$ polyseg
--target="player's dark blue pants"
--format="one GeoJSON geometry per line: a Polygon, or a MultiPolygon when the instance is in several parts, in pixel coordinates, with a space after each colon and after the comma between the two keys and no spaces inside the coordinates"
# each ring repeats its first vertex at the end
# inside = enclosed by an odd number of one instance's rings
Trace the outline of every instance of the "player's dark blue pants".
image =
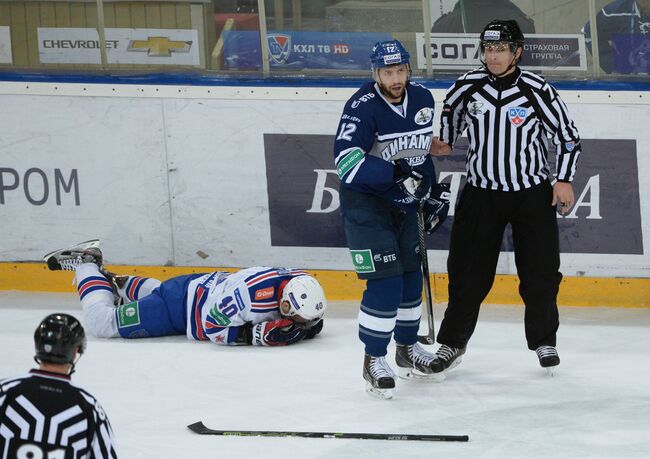
{"type": "Polygon", "coordinates": [[[559,319],[556,300],[562,275],[559,271],[559,235],[555,208],[552,204],[552,187],[548,181],[540,185],[518,192],[505,192],[481,189],[468,184],[463,190],[455,213],[451,236],[448,261],[449,285],[449,302],[437,339],[439,343],[458,348],[465,347],[473,333],[477,322],[480,306],[492,287],[504,232],[508,222],[512,228],[516,267],[520,281],[519,292],[525,304],[525,331],[528,347],[533,350],[542,345],[555,346],[559,319]]]}
{"type": "Polygon", "coordinates": [[[359,337],[365,345],[366,354],[384,357],[392,335],[399,344],[412,344],[416,342],[421,313],[422,276],[420,268],[420,261],[416,212],[403,212],[390,202],[372,195],[362,193],[340,186],[340,192],[343,223],[354,266],[359,278],[367,281],[361,304],[359,316],[359,337]]]}
{"type": "Polygon", "coordinates": [[[195,278],[202,276],[202,274],[192,274],[173,278],[164,282],[150,293],[134,302],[116,308],[118,331],[123,338],[136,338],[178,335],[185,335],[187,327],[187,308],[186,304],[188,284],[195,278]]]}

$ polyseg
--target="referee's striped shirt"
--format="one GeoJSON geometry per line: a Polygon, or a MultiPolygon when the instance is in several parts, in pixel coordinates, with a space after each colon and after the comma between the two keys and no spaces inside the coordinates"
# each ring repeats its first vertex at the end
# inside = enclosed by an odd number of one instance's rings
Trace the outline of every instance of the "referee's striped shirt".
{"type": "Polygon", "coordinates": [[[571,182],[575,174],[577,160],[580,153],[580,138],[566,107],[555,89],[540,76],[518,68],[511,74],[499,79],[492,77],[483,67],[469,72],[459,78],[447,92],[441,117],[440,139],[452,146],[466,128],[469,144],[466,163],[469,183],[480,188],[504,191],[516,191],[537,185],[548,179],[551,174],[547,160],[547,147],[543,137],[551,137],[557,155],[556,168],[558,181],[571,182]]]}
{"type": "Polygon", "coordinates": [[[0,381],[0,454],[3,459],[12,459],[34,457],[65,459],[98,458],[117,458],[111,427],[106,414],[97,400],[88,392],[71,384],[68,376],[32,369],[28,375],[0,381]]]}

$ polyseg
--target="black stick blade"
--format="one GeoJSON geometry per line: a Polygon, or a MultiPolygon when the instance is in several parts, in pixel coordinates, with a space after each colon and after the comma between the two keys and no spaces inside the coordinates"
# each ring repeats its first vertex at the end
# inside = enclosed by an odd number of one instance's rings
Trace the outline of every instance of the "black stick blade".
{"type": "Polygon", "coordinates": [[[354,433],[336,432],[309,432],[287,431],[244,431],[216,430],[208,428],[200,421],[186,426],[196,434],[207,435],[236,436],[289,437],[316,438],[362,439],[371,440],[433,441],[446,441],[467,442],[470,438],[466,435],[434,435],[400,434],[354,433]]]}
{"type": "Polygon", "coordinates": [[[200,421],[189,425],[187,427],[194,432],[198,434],[208,434],[210,433],[208,428],[203,424],[204,423],[200,421]]]}

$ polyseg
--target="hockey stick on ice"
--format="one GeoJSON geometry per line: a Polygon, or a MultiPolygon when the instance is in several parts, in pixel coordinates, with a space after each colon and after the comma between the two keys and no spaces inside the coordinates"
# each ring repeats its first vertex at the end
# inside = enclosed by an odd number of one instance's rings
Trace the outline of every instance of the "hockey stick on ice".
{"type": "Polygon", "coordinates": [[[207,427],[200,421],[187,426],[189,429],[198,434],[205,435],[236,436],[288,437],[321,438],[354,439],[420,441],[449,441],[466,442],[470,439],[467,435],[433,435],[399,434],[357,433],[333,432],[307,432],[285,431],[246,431],[214,430],[207,427]]]}
{"type": "Polygon", "coordinates": [[[421,265],[427,310],[429,332],[425,335],[418,335],[418,342],[431,345],[435,343],[435,333],[433,312],[431,288],[429,274],[429,269],[427,251],[425,238],[424,219],[424,202],[419,202],[417,212],[419,244],[419,248],[421,259],[421,265]]]}

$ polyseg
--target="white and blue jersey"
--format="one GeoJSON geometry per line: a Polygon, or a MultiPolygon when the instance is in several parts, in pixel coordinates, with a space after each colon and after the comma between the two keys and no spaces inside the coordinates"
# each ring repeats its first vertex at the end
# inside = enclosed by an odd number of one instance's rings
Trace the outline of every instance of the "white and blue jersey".
{"type": "Polygon", "coordinates": [[[424,165],[431,174],[435,175],[429,152],[433,131],[434,100],[429,90],[418,84],[407,83],[404,99],[401,104],[393,104],[382,95],[376,83],[369,82],[360,88],[346,104],[341,118],[334,146],[335,163],[342,186],[364,193],[372,194],[388,200],[401,208],[415,208],[415,200],[403,191],[395,184],[396,170],[395,161],[407,157],[411,166],[424,165]]]}
{"type": "Polygon", "coordinates": [[[239,331],[239,327],[247,323],[257,324],[262,322],[280,319],[279,300],[283,286],[293,277],[308,274],[301,270],[266,267],[252,267],[235,273],[215,272],[196,278],[189,283],[186,303],[187,319],[187,339],[210,340],[219,344],[235,344],[239,331]]]}
{"type": "MultiPolygon", "coordinates": [[[[218,344],[236,344],[241,326],[280,319],[279,302],[284,285],[293,277],[308,274],[303,270],[266,267],[251,267],[234,273],[218,272],[180,276],[167,280],[152,290],[142,289],[141,295],[125,296],[132,302],[118,307],[115,311],[117,331],[123,338],[136,338],[184,334],[191,340],[210,340],[218,344]]],[[[137,278],[132,278],[125,289],[131,291],[129,284],[137,278]]],[[[79,281],[80,288],[84,287],[86,280],[79,281]]]]}

